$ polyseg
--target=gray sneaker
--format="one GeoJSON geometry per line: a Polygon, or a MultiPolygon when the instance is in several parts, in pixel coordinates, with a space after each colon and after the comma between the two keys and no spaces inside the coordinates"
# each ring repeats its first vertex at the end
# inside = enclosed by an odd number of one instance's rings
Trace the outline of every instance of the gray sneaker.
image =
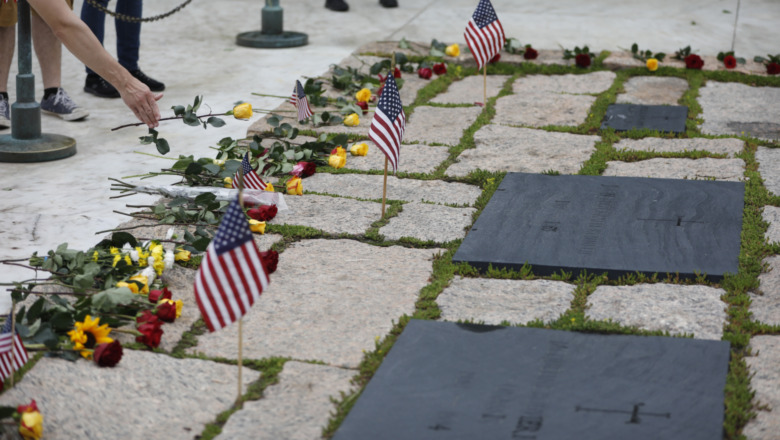
{"type": "Polygon", "coordinates": [[[10,108],[8,100],[1,95],[0,96],[0,129],[8,128],[11,126],[10,115],[10,108]]]}
{"type": "Polygon", "coordinates": [[[74,121],[86,118],[89,114],[87,111],[77,106],[73,100],[68,95],[63,88],[58,88],[57,93],[41,101],[41,108],[43,112],[58,116],[66,121],[74,121]]]}

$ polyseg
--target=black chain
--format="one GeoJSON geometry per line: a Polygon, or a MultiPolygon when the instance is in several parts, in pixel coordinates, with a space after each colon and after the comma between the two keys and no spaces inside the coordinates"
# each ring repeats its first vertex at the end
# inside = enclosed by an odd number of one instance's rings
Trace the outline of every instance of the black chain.
{"type": "Polygon", "coordinates": [[[85,1],[95,8],[107,14],[108,14],[121,21],[136,23],[145,22],[151,22],[163,19],[179,11],[189,4],[193,0],[186,0],[180,5],[166,13],[146,18],[140,17],[134,17],[108,10],[108,9],[101,5],[95,0],[87,0],[85,1]]]}

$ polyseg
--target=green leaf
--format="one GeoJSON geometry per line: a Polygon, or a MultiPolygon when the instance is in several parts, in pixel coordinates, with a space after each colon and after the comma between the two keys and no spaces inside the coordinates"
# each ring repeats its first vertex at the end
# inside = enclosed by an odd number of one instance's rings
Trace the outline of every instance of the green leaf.
{"type": "Polygon", "coordinates": [[[371,66],[370,71],[369,71],[371,75],[376,75],[385,69],[389,69],[391,65],[391,61],[386,59],[381,61],[377,62],[371,66]]]}
{"type": "Polygon", "coordinates": [[[736,59],[738,64],[742,65],[746,63],[746,59],[742,57],[737,57],[736,59]]]}
{"type": "Polygon", "coordinates": [[[203,193],[199,195],[194,199],[195,204],[199,206],[207,206],[214,202],[216,198],[215,194],[211,193],[203,193]]]}
{"type": "Polygon", "coordinates": [[[767,61],[766,59],[760,56],[755,56],[754,58],[754,62],[761,63],[763,63],[767,61]]]}
{"type": "Polygon", "coordinates": [[[113,310],[119,305],[127,305],[133,302],[135,295],[128,287],[116,287],[98,293],[92,296],[92,304],[95,310],[108,312],[113,310]]]}
{"type": "Polygon", "coordinates": [[[278,126],[280,122],[280,118],[277,116],[275,115],[270,117],[266,120],[269,125],[273,127],[277,127],[278,126]]]}
{"type": "Polygon", "coordinates": [[[196,96],[192,108],[191,108],[193,112],[197,112],[202,102],[202,96],[196,96]]]}
{"type": "Polygon", "coordinates": [[[50,325],[53,330],[61,332],[72,329],[74,325],[74,321],[70,313],[62,312],[58,312],[52,316],[49,322],[50,325]]]}
{"type": "Polygon", "coordinates": [[[34,335],[30,340],[36,343],[43,343],[48,348],[53,350],[58,347],[59,341],[57,336],[50,327],[41,327],[34,335]]]}
{"type": "Polygon", "coordinates": [[[123,247],[125,243],[129,244],[132,248],[138,246],[136,238],[132,234],[125,232],[113,232],[111,242],[113,246],[119,248],[123,247]]]}
{"type": "Polygon", "coordinates": [[[430,56],[440,58],[445,56],[445,52],[441,50],[431,47],[429,51],[429,54],[430,56]]]}
{"type": "Polygon", "coordinates": [[[199,174],[203,171],[203,167],[200,163],[196,162],[193,162],[189,164],[185,170],[185,174],[190,175],[195,175],[199,174]]]}
{"type": "Polygon", "coordinates": [[[206,237],[202,237],[192,242],[192,246],[198,251],[200,252],[204,252],[208,247],[208,246],[211,241],[211,239],[206,237]]]}
{"type": "Polygon", "coordinates": [[[635,54],[638,52],[638,45],[637,43],[633,43],[631,47],[631,52],[635,54]]]}
{"type": "Polygon", "coordinates": [[[64,351],[62,352],[56,353],[56,356],[69,361],[74,362],[81,358],[80,354],[78,352],[72,351],[64,351]]]}
{"type": "Polygon", "coordinates": [[[220,118],[212,116],[207,119],[206,123],[211,125],[214,127],[221,127],[225,125],[226,124],[224,120],[220,118]]]}
{"type": "Polygon", "coordinates": [[[397,52],[396,51],[395,56],[396,65],[402,65],[408,63],[408,59],[406,55],[401,52],[397,52]]]}
{"type": "Polygon", "coordinates": [[[156,147],[159,153],[163,155],[167,154],[170,150],[169,144],[168,144],[167,140],[163,138],[158,138],[155,142],[156,147]]]}
{"type": "Polygon", "coordinates": [[[219,166],[215,164],[211,163],[203,166],[204,169],[214,175],[220,174],[221,170],[222,170],[220,166],[219,166]]]}
{"type": "Polygon", "coordinates": [[[281,173],[286,174],[284,173],[289,173],[294,167],[295,166],[291,163],[289,163],[285,162],[284,164],[283,162],[281,169],[281,173]]]}
{"type": "Polygon", "coordinates": [[[344,134],[341,134],[334,136],[331,142],[335,145],[346,145],[348,142],[348,135],[344,134]]]}
{"type": "Polygon", "coordinates": [[[182,119],[183,122],[187,125],[194,126],[198,126],[200,125],[200,121],[194,113],[186,113],[182,119]]]}
{"type": "Polygon", "coordinates": [[[176,105],[178,106],[173,106],[171,107],[174,112],[175,117],[176,116],[180,116],[184,114],[185,112],[185,107],[180,105],[176,105]]]}
{"type": "Polygon", "coordinates": [[[411,46],[407,40],[406,41],[405,37],[401,37],[403,38],[399,41],[398,47],[402,49],[410,49],[411,47],[411,46]]]}
{"type": "Polygon", "coordinates": [[[654,56],[659,62],[663,62],[664,58],[665,60],[666,54],[664,53],[658,53],[654,56]]]}
{"type": "Polygon", "coordinates": [[[0,419],[6,418],[10,418],[16,412],[16,408],[15,407],[5,406],[0,406],[0,419]]]}
{"type": "Polygon", "coordinates": [[[45,298],[40,298],[34,302],[34,303],[30,308],[26,315],[27,322],[33,322],[37,320],[40,316],[41,312],[43,311],[43,307],[45,303],[45,298]]]}

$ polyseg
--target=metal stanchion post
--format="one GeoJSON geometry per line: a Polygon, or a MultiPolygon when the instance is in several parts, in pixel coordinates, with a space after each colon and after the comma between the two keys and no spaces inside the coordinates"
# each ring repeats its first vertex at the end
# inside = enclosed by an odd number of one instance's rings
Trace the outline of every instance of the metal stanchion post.
{"type": "Polygon", "coordinates": [[[266,6],[262,9],[261,16],[261,30],[241,33],[238,35],[236,40],[238,45],[242,46],[258,48],[281,48],[302,46],[308,44],[308,35],[304,33],[289,31],[283,31],[283,10],[279,5],[279,0],[266,0],[266,6]]]}

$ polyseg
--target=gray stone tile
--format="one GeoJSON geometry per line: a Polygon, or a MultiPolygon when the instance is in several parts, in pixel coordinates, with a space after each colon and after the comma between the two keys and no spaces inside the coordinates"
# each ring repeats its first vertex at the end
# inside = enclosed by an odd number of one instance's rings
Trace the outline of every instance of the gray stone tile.
{"type": "Polygon", "coordinates": [[[632,286],[599,286],[588,298],[588,307],[586,317],[593,320],[604,320],[608,319],[626,326],[635,326],[642,329],[666,331],[672,334],[694,334],[694,338],[720,340],[722,336],[722,330],[727,318],[725,303],[719,298],[726,294],[725,290],[699,285],[688,286],[658,283],[660,284],[639,284],[632,286]]]}
{"type": "Polygon", "coordinates": [[[430,48],[430,43],[428,42],[408,41],[411,47],[408,49],[403,49],[398,47],[398,41],[371,41],[362,45],[353,52],[359,54],[373,53],[378,54],[391,54],[395,52],[400,52],[406,54],[407,56],[412,55],[418,56],[421,55],[427,55],[430,48]]]}
{"type": "MultiPolygon", "coordinates": [[[[122,360],[115,368],[101,368],[90,361],[80,360],[75,363],[55,358],[42,358],[13,389],[7,389],[0,399],[0,405],[14,406],[35,399],[44,417],[44,438],[53,440],[88,439],[177,439],[188,440],[200,434],[207,423],[213,422],[217,414],[230,408],[237,397],[237,367],[198,359],[176,359],[166,355],[125,349],[122,360]]],[[[259,379],[259,372],[243,368],[244,393],[248,384],[259,379]]]]}
{"type": "Polygon", "coordinates": [[[539,173],[550,170],[555,170],[565,174],[575,174],[595,150],[595,143],[599,141],[600,137],[553,132],[548,132],[541,130],[493,125],[486,125],[475,132],[475,142],[476,148],[464,150],[458,157],[458,161],[447,169],[446,174],[450,176],[464,176],[473,170],[480,169],[492,171],[503,171],[539,173]]]}
{"type": "Polygon", "coordinates": [[[431,80],[435,79],[435,76],[428,80],[420,78],[416,73],[408,73],[404,72],[403,76],[404,82],[399,91],[399,93],[402,105],[407,106],[413,104],[417,97],[418,92],[423,88],[429,84],[431,80]]]}
{"type": "Polygon", "coordinates": [[[323,430],[335,408],[330,398],[340,399],[340,392],[348,393],[351,389],[350,381],[356,371],[320,365],[288,361],[279,376],[279,383],[266,388],[262,399],[245,403],[243,408],[232,415],[216,438],[220,440],[246,439],[250,432],[252,438],[258,440],[306,440],[319,439],[323,430]]]}
{"type": "Polygon", "coordinates": [[[501,97],[496,102],[496,114],[492,121],[495,124],[540,127],[550,125],[576,126],[585,122],[590,109],[596,98],[588,95],[581,95],[561,94],[549,92],[530,92],[501,97]]]}
{"type": "Polygon", "coordinates": [[[483,107],[466,107],[448,108],[421,106],[416,108],[414,113],[408,117],[403,141],[408,142],[419,142],[427,144],[440,144],[454,146],[459,144],[464,130],[471,126],[482,112],[483,107]]]}
{"type": "MultiPolygon", "coordinates": [[[[467,205],[472,205],[481,193],[480,189],[475,186],[461,183],[436,180],[399,179],[393,176],[387,176],[387,199],[392,200],[415,201],[424,201],[442,204],[467,205]]],[[[304,192],[309,191],[366,199],[382,199],[383,176],[379,175],[345,174],[318,173],[303,180],[304,192]]]]}
{"type": "MultiPolygon", "coordinates": [[[[284,356],[302,360],[317,360],[336,366],[357,367],[363,357],[363,350],[373,350],[375,338],[385,336],[402,314],[412,314],[420,289],[426,285],[432,272],[432,258],[440,249],[411,249],[398,246],[378,247],[351,240],[306,240],[291,244],[280,256],[277,272],[271,275],[270,285],[243,320],[244,336],[244,356],[248,359],[260,359],[272,356],[284,356]]],[[[198,344],[189,351],[203,353],[208,356],[236,358],[237,325],[232,325],[220,331],[199,336],[198,344]]]]}
{"type": "MultiPolygon", "coordinates": [[[[401,147],[401,155],[398,166],[398,172],[419,173],[429,173],[434,171],[434,169],[449,157],[449,147],[441,146],[430,146],[422,144],[403,144],[401,147]]],[[[384,170],[385,156],[375,145],[372,141],[360,141],[367,143],[369,147],[369,153],[365,156],[354,156],[348,155],[346,168],[363,171],[376,170],[384,170]]]]}
{"type": "Polygon", "coordinates": [[[767,232],[765,234],[766,240],[769,242],[780,242],[780,208],[768,205],[764,207],[762,215],[763,220],[769,224],[767,232]]]}
{"type": "Polygon", "coordinates": [[[388,224],[378,231],[388,240],[397,240],[403,237],[410,237],[425,241],[432,241],[438,243],[445,243],[457,239],[465,237],[466,233],[466,228],[472,224],[472,215],[476,212],[476,208],[455,208],[446,206],[415,202],[403,204],[403,211],[396,217],[391,218],[388,224]]]}
{"type": "Polygon", "coordinates": [[[332,75],[334,66],[338,66],[344,68],[352,68],[357,69],[362,73],[366,75],[370,75],[370,69],[374,64],[388,58],[366,55],[361,55],[353,53],[332,66],[324,76],[328,78],[332,75]]]}
{"type": "Polygon", "coordinates": [[[712,179],[730,181],[743,181],[744,163],[741,159],[715,159],[711,158],[693,159],[677,159],[655,158],[636,162],[628,162],[611,161],[607,162],[607,167],[603,174],[605,176],[622,176],[701,180],[712,179]]]}
{"type": "Polygon", "coordinates": [[[775,255],[767,258],[762,262],[768,265],[768,271],[759,275],[759,284],[760,294],[750,292],[752,302],[750,306],[750,310],[753,315],[753,319],[772,325],[780,325],[780,256],[775,255]]]}
{"type": "Polygon", "coordinates": [[[550,75],[531,75],[518,78],[513,85],[513,92],[516,94],[539,93],[546,92],[564,94],[597,94],[606,91],[613,83],[616,76],[615,72],[603,71],[580,74],[550,75]]]}
{"type": "Polygon", "coordinates": [[[346,198],[306,194],[302,196],[289,196],[285,198],[290,209],[279,213],[269,224],[280,224],[306,226],[321,230],[330,234],[344,234],[363,235],[372,223],[378,220],[381,209],[381,203],[361,201],[346,198]]]}
{"type": "MultiPolygon", "coordinates": [[[[474,75],[452,83],[446,92],[440,94],[433,98],[430,102],[439,103],[466,104],[471,104],[477,102],[483,102],[484,89],[483,77],[480,75],[474,75]]],[[[489,75],[487,78],[487,97],[490,98],[497,95],[500,91],[505,83],[510,77],[506,75],[489,75]]]]}
{"type": "Polygon", "coordinates": [[[672,139],[649,137],[639,139],[623,139],[613,145],[616,150],[648,151],[661,153],[666,152],[681,153],[695,151],[706,151],[716,154],[726,154],[730,157],[736,157],[736,154],[742,151],[744,147],[744,141],[733,138],[712,139],[702,138],[672,139]]]}
{"type": "MultiPolygon", "coordinates": [[[[604,66],[611,70],[615,70],[624,68],[641,67],[645,66],[646,64],[640,60],[633,58],[632,52],[626,51],[613,51],[604,61],[604,66]]],[[[665,65],[665,63],[659,63],[659,66],[665,65]]]]}
{"type": "Polygon", "coordinates": [[[764,182],[764,184],[767,190],[776,195],[780,195],[780,167],[780,149],[762,147],[758,147],[756,154],[756,159],[759,163],[758,170],[764,182]]]}
{"type": "Polygon", "coordinates": [[[775,440],[780,429],[780,418],[777,413],[780,409],[780,371],[777,367],[780,363],[780,336],[753,336],[750,341],[753,356],[744,357],[751,374],[751,387],[756,393],[753,399],[754,404],[767,405],[769,409],[756,409],[756,418],[749,421],[741,433],[751,440],[775,440]]]}
{"type": "Polygon", "coordinates": [[[616,102],[620,103],[650,105],[677,105],[679,100],[688,88],[688,83],[685,79],[672,77],[637,76],[629,79],[624,85],[625,93],[618,94],[616,102]]]}
{"type": "MultiPolygon", "coordinates": [[[[537,50],[538,54],[537,58],[533,60],[527,60],[523,58],[523,55],[519,55],[502,52],[500,61],[505,63],[517,65],[525,63],[545,65],[561,65],[570,66],[574,64],[573,60],[563,60],[563,50],[537,50]]],[[[473,57],[469,56],[472,60],[471,65],[475,65],[473,57]]]]}
{"type": "Polygon", "coordinates": [[[545,280],[509,280],[455,277],[450,285],[444,289],[437,299],[442,319],[447,321],[470,320],[487,324],[497,325],[504,321],[514,324],[523,324],[539,319],[545,322],[554,321],[569,308],[574,296],[574,286],[565,282],[545,280]]]}
{"type": "Polygon", "coordinates": [[[738,83],[722,83],[714,81],[708,81],[706,85],[699,90],[699,102],[702,107],[701,117],[704,121],[701,127],[702,133],[711,134],[724,134],[747,135],[764,139],[775,140],[780,139],[780,124],[776,118],[780,111],[780,88],[774,87],[753,87],[738,83]]]}

